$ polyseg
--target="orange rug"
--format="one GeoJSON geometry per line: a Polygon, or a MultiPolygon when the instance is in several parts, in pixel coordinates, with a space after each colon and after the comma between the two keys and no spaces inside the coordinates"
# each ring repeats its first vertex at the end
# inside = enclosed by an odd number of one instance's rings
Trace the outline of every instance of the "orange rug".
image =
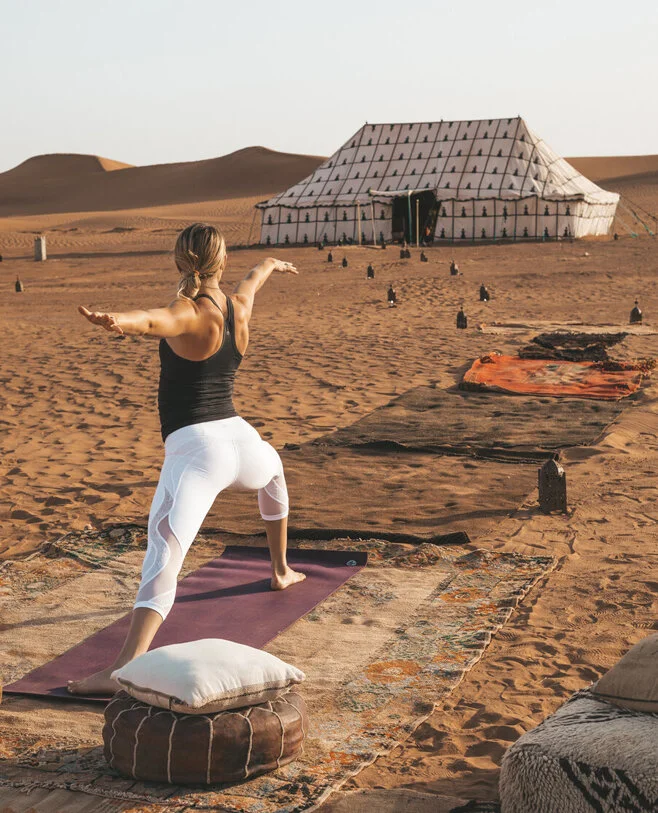
{"type": "Polygon", "coordinates": [[[522,359],[517,357],[491,353],[476,360],[464,376],[461,385],[461,389],[489,390],[509,393],[532,394],[560,397],[564,396],[610,400],[618,400],[637,391],[641,385],[644,374],[640,366],[628,363],[573,362],[556,360],[522,359]]]}

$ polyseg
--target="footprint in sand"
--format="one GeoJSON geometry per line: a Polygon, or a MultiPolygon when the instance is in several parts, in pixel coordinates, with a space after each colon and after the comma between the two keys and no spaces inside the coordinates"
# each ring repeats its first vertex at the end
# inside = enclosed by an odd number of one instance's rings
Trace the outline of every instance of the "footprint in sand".
{"type": "Polygon", "coordinates": [[[21,509],[17,509],[12,511],[10,517],[12,519],[20,519],[24,520],[29,524],[42,522],[42,517],[37,516],[27,511],[21,509]]]}
{"type": "Polygon", "coordinates": [[[49,496],[45,502],[45,506],[58,506],[67,505],[73,502],[69,499],[65,498],[53,496],[49,496]]]}
{"type": "Polygon", "coordinates": [[[103,501],[103,497],[95,495],[81,495],[79,498],[81,502],[89,505],[93,505],[103,501]]]}

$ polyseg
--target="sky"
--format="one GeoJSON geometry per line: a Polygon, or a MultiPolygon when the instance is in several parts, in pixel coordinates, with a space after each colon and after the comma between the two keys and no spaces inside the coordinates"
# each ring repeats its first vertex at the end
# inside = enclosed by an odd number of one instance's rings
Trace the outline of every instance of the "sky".
{"type": "Polygon", "coordinates": [[[407,122],[523,116],[531,128],[562,156],[658,154],[658,2],[637,0],[632,5],[610,0],[469,0],[400,2],[391,0],[229,0],[0,0],[3,21],[0,54],[0,172],[36,154],[63,152],[95,154],[136,165],[188,161],[215,157],[255,144],[281,151],[329,156],[366,122],[407,122]]]}

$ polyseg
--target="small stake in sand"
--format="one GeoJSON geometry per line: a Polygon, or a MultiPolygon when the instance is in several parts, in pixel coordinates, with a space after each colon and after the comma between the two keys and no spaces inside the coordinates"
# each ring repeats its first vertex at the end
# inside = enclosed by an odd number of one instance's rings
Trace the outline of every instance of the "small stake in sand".
{"type": "Polygon", "coordinates": [[[47,259],[46,246],[46,237],[42,235],[35,237],[34,246],[34,260],[38,262],[39,261],[44,261],[47,259]]]}
{"type": "Polygon", "coordinates": [[[483,282],[480,287],[479,296],[480,301],[487,302],[490,300],[490,294],[483,282]]]}
{"type": "Polygon", "coordinates": [[[327,256],[327,261],[328,263],[332,263],[333,261],[333,256],[331,251],[330,251],[327,256]]]}
{"type": "Polygon", "coordinates": [[[349,267],[348,266],[348,261],[346,257],[343,257],[342,263],[342,267],[345,268],[349,267]]]}
{"type": "Polygon", "coordinates": [[[633,324],[637,323],[641,323],[643,319],[642,312],[639,307],[639,303],[637,298],[634,303],[634,307],[630,314],[630,323],[633,324]]]}
{"type": "Polygon", "coordinates": [[[468,324],[467,320],[467,316],[465,314],[463,310],[463,304],[459,310],[457,314],[456,321],[456,325],[457,329],[466,329],[468,324]]]}
{"type": "Polygon", "coordinates": [[[567,512],[567,499],[566,478],[564,470],[555,459],[549,459],[538,470],[539,509],[544,513],[550,513],[554,511],[567,512]]]}
{"type": "Polygon", "coordinates": [[[15,292],[24,292],[24,286],[22,282],[20,280],[18,276],[17,276],[15,284],[15,292]]]}
{"type": "Polygon", "coordinates": [[[375,277],[375,272],[373,267],[370,263],[367,268],[367,279],[374,279],[375,277]]]}

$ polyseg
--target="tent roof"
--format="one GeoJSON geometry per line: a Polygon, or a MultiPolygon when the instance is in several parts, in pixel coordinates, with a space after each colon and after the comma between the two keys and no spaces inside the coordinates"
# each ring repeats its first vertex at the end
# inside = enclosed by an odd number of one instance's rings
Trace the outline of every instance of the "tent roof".
{"type": "Polygon", "coordinates": [[[413,192],[432,191],[439,200],[457,199],[463,201],[486,198],[512,200],[538,196],[546,200],[583,200],[590,203],[617,203],[619,195],[601,189],[556,154],[530,130],[522,118],[517,118],[425,123],[366,124],[310,175],[287,190],[260,204],[259,208],[282,206],[294,208],[361,204],[398,197],[413,192]]]}

